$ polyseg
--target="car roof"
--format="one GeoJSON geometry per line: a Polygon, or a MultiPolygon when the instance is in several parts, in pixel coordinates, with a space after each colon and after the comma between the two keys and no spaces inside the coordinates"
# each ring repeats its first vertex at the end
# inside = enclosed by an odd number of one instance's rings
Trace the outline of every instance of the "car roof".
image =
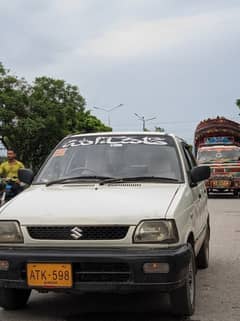
{"type": "Polygon", "coordinates": [[[163,136],[170,135],[164,132],[148,132],[131,131],[127,131],[125,132],[104,132],[86,133],[73,134],[66,136],[69,137],[87,136],[97,136],[95,135],[102,136],[109,136],[128,135],[144,135],[148,136],[149,135],[163,136]]]}
{"type": "Polygon", "coordinates": [[[100,132],[88,133],[70,134],[67,136],[63,138],[63,140],[67,138],[85,137],[102,136],[113,136],[126,135],[130,135],[143,136],[141,135],[150,136],[168,136],[172,137],[175,141],[177,141],[181,143],[186,143],[187,145],[187,142],[183,139],[174,134],[170,133],[162,132],[158,132],[154,131],[154,132],[149,131],[145,132],[141,131],[132,131],[116,132],[112,132],[108,131],[110,132],[100,132]]]}

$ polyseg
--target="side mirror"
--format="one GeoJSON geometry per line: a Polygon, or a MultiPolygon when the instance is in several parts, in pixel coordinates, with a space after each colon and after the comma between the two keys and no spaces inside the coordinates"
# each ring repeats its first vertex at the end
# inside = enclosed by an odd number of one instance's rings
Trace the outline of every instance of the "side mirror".
{"type": "Polygon", "coordinates": [[[208,179],[210,176],[210,167],[208,166],[196,166],[198,167],[194,167],[191,171],[191,179],[192,183],[196,184],[197,183],[204,180],[208,179]]]}
{"type": "Polygon", "coordinates": [[[18,176],[20,181],[29,185],[31,185],[32,182],[34,177],[33,171],[29,169],[19,169],[18,172],[18,176]]]}

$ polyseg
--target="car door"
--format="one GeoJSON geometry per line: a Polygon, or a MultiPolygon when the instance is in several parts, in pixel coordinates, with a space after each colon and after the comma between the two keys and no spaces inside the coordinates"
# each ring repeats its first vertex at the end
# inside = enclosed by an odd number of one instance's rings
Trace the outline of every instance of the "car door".
{"type": "MultiPolygon", "coordinates": [[[[199,205],[200,215],[199,213],[200,219],[200,223],[201,229],[200,233],[203,231],[206,226],[207,218],[208,218],[207,199],[207,193],[206,186],[204,181],[202,181],[197,184],[199,189],[198,194],[199,192],[199,205]]],[[[187,150],[188,154],[191,159],[192,164],[194,167],[198,165],[197,164],[196,160],[193,155],[188,145],[187,150]]]]}
{"type": "Polygon", "coordinates": [[[203,218],[202,209],[202,195],[201,188],[202,182],[201,182],[197,184],[191,184],[190,173],[191,169],[196,166],[197,166],[196,162],[190,150],[190,146],[185,143],[182,143],[183,152],[184,152],[185,163],[187,170],[189,174],[189,187],[191,191],[193,200],[193,209],[192,213],[193,217],[192,216],[193,227],[196,241],[198,239],[201,233],[202,227],[203,218]]]}

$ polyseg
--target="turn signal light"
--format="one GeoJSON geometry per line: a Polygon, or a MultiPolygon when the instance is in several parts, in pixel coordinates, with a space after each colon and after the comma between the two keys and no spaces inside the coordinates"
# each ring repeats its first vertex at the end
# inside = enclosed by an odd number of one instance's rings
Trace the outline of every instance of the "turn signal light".
{"type": "Polygon", "coordinates": [[[156,263],[146,263],[143,265],[143,269],[144,273],[149,273],[147,274],[154,273],[169,273],[170,268],[168,263],[160,263],[154,262],[156,263]]]}

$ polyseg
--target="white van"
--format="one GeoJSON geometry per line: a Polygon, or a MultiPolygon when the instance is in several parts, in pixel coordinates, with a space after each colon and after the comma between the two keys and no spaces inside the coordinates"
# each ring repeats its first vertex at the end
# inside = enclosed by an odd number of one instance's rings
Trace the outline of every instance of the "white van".
{"type": "Polygon", "coordinates": [[[197,167],[188,145],[181,139],[173,135],[152,132],[130,133],[109,133],[104,133],[73,135],[66,137],[58,144],[35,177],[30,170],[24,169],[19,171],[20,180],[32,185],[0,209],[0,306],[6,309],[20,309],[26,305],[32,289],[41,291],[90,292],[107,292],[154,291],[169,292],[172,304],[173,313],[179,315],[191,315],[194,311],[196,286],[195,281],[196,267],[204,268],[208,267],[210,229],[207,205],[207,196],[204,180],[209,177],[209,167],[205,166],[197,167]]]}

